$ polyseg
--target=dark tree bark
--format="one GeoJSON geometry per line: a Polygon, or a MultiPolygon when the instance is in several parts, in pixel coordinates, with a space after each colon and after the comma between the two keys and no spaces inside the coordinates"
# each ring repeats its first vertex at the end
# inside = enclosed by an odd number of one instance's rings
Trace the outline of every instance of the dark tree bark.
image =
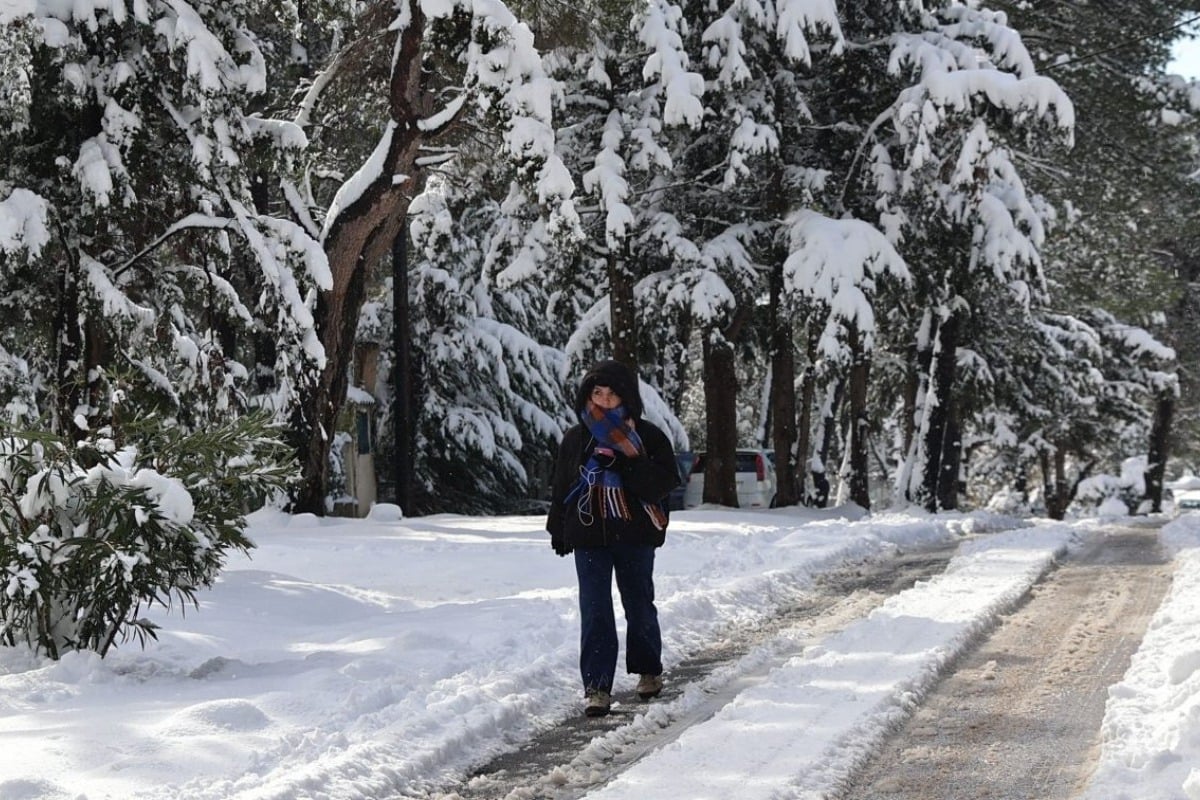
{"type": "Polygon", "coordinates": [[[110,363],[112,354],[108,352],[107,341],[102,325],[85,307],[81,301],[80,278],[78,264],[73,254],[61,268],[54,311],[55,372],[57,383],[55,399],[53,430],[61,434],[81,441],[89,432],[75,424],[75,417],[80,414],[88,418],[101,407],[101,368],[110,363]]]}
{"type": "Polygon", "coordinates": [[[1069,502],[1064,469],[1065,454],[1060,450],[1054,453],[1052,458],[1046,454],[1042,454],[1040,458],[1043,481],[1043,491],[1047,514],[1052,519],[1061,520],[1065,514],[1065,510],[1069,502]]]}
{"type": "MultiPolygon", "coordinates": [[[[261,394],[268,394],[278,386],[274,367],[278,358],[278,333],[260,321],[248,332],[224,316],[218,318],[221,328],[229,331],[228,345],[223,344],[224,352],[234,353],[245,336],[249,340],[247,347],[253,354],[255,389],[261,394]]],[[[264,215],[270,213],[270,175],[263,171],[255,175],[251,187],[255,210],[264,215]]],[[[259,269],[247,269],[237,271],[241,274],[252,276],[249,284],[244,290],[248,296],[254,296],[263,291],[263,279],[259,269]]],[[[249,254],[242,254],[239,259],[249,259],[249,254]]]]}
{"type": "Polygon", "coordinates": [[[795,360],[791,320],[782,307],[783,295],[782,259],[778,259],[771,275],[770,298],[770,316],[771,378],[770,407],[772,422],[772,446],[774,450],[777,483],[776,506],[795,506],[800,500],[794,447],[797,438],[795,376],[795,360]]]}
{"type": "MultiPolygon", "coordinates": [[[[390,109],[395,128],[380,172],[358,198],[340,211],[323,241],[333,279],[332,289],[319,293],[314,319],[317,334],[324,348],[326,361],[322,369],[300,388],[300,397],[291,425],[303,475],[293,494],[292,511],[325,514],[331,439],[345,400],[355,332],[364,297],[368,271],[388,254],[404,225],[411,200],[423,184],[423,174],[415,162],[420,146],[437,132],[421,131],[417,123],[435,107],[422,70],[422,52],[425,18],[418,5],[413,4],[411,22],[401,33],[390,85],[390,109]]],[[[375,24],[391,23],[390,13],[383,3],[373,11],[375,24]]]]}
{"type": "Polygon", "coordinates": [[[941,467],[938,485],[938,509],[943,510],[953,510],[958,508],[961,484],[962,464],[961,429],[959,419],[959,404],[957,396],[953,395],[946,411],[946,422],[942,442],[941,467]]]}
{"type": "Polygon", "coordinates": [[[852,356],[848,382],[850,420],[849,429],[849,468],[848,483],[850,500],[865,509],[870,509],[869,479],[869,421],[867,404],[870,358],[869,353],[864,352],[857,327],[850,324],[849,340],[852,356]]]}
{"type": "Polygon", "coordinates": [[[901,426],[903,439],[902,453],[907,454],[911,452],[916,429],[916,402],[920,384],[920,375],[927,372],[931,354],[927,351],[919,351],[915,345],[909,347],[907,352],[901,426]]]}
{"type": "Polygon", "coordinates": [[[816,389],[815,358],[815,341],[810,332],[806,337],[807,341],[807,365],[802,376],[797,425],[797,486],[801,501],[806,505],[813,504],[813,499],[806,490],[806,477],[809,471],[813,456],[812,447],[812,415],[816,389]]]}
{"type": "MultiPolygon", "coordinates": [[[[73,258],[66,258],[59,272],[53,334],[56,347],[55,360],[55,373],[58,384],[55,413],[55,429],[65,435],[76,428],[72,423],[74,411],[79,405],[82,398],[82,388],[76,365],[82,362],[83,339],[79,324],[79,309],[77,279],[77,268],[73,258]]],[[[80,438],[83,432],[78,431],[75,438],[80,438]]]]}
{"type": "Polygon", "coordinates": [[[1068,482],[1066,475],[1066,459],[1067,451],[1065,447],[1059,445],[1052,456],[1042,453],[1040,459],[1047,516],[1055,520],[1062,520],[1065,516],[1066,511],[1077,494],[1079,486],[1091,474],[1096,462],[1092,460],[1085,464],[1073,482],[1068,482]]]}
{"type": "Polygon", "coordinates": [[[1160,513],[1162,509],[1162,500],[1166,463],[1169,457],[1170,436],[1176,400],[1173,393],[1163,393],[1158,396],[1150,436],[1148,459],[1148,468],[1144,476],[1145,490],[1144,500],[1150,501],[1152,513],[1160,513]]]}
{"type": "Polygon", "coordinates": [[[610,251],[607,261],[609,287],[612,354],[613,359],[622,362],[636,371],[638,367],[637,344],[639,340],[634,290],[635,278],[630,272],[625,261],[610,251]]]}
{"type": "MultiPolygon", "coordinates": [[[[82,286],[86,281],[79,253],[72,245],[70,235],[60,230],[63,251],[58,276],[57,295],[54,299],[54,321],[53,340],[55,365],[54,410],[53,430],[80,441],[88,433],[73,423],[77,413],[87,416],[90,409],[97,407],[100,376],[95,368],[107,362],[109,355],[104,352],[100,329],[102,323],[94,318],[100,312],[88,308],[82,286]]],[[[71,132],[80,143],[103,132],[103,110],[94,103],[87,103],[71,121],[71,132]]],[[[98,235],[99,231],[89,230],[86,238],[98,235]]]]}
{"type": "Polygon", "coordinates": [[[823,508],[827,506],[831,490],[831,485],[828,478],[828,464],[836,436],[837,419],[845,388],[845,381],[840,379],[834,387],[829,405],[822,420],[821,427],[822,434],[819,452],[817,454],[822,466],[822,471],[812,470],[811,474],[814,485],[813,506],[823,508]]]}
{"type": "Polygon", "coordinates": [[[393,243],[393,416],[394,452],[393,464],[396,501],[406,516],[414,515],[413,501],[416,424],[414,412],[416,376],[412,356],[411,318],[408,293],[407,234],[402,230],[393,243]]]}
{"type": "MultiPolygon", "coordinates": [[[[799,503],[800,495],[795,448],[797,436],[796,422],[795,357],[792,311],[785,290],[784,267],[788,254],[788,248],[776,246],[769,276],[769,345],[771,356],[771,379],[769,408],[771,420],[771,445],[775,455],[776,487],[775,506],[791,506],[799,503]]],[[[785,173],[782,165],[777,165],[772,171],[769,191],[766,198],[767,211],[772,219],[783,224],[789,209],[789,193],[785,185],[785,173]]],[[[796,112],[789,100],[790,95],[786,85],[790,79],[780,75],[775,83],[774,102],[779,114],[790,116],[796,112]]],[[[791,147],[792,128],[780,125],[780,153],[791,147]]]]}
{"type": "Polygon", "coordinates": [[[956,497],[958,477],[958,458],[945,459],[946,451],[957,437],[954,423],[955,383],[959,319],[952,315],[940,323],[938,330],[938,351],[933,357],[929,391],[933,394],[935,402],[929,417],[930,421],[922,443],[925,464],[920,501],[925,508],[931,512],[956,507],[956,502],[948,507],[942,504],[951,497],[956,497]],[[947,480],[952,482],[950,489],[943,489],[947,480]]]}
{"type": "Polygon", "coordinates": [[[734,347],[719,331],[711,331],[703,340],[706,429],[705,477],[703,502],[738,507],[736,487],[736,450],[738,445],[736,415],[737,380],[734,347]]]}

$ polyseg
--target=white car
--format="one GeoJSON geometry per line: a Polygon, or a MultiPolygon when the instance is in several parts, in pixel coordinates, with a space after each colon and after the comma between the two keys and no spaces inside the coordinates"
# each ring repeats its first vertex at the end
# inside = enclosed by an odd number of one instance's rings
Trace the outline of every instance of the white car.
{"type": "MultiPolygon", "coordinates": [[[[773,464],[768,452],[760,449],[738,449],[736,453],[736,477],[738,504],[742,508],[764,508],[773,507],[776,493],[776,478],[773,464]]],[[[705,459],[705,453],[697,453],[684,497],[683,508],[695,508],[703,502],[705,459]]]]}
{"type": "Polygon", "coordinates": [[[1175,493],[1174,502],[1176,512],[1200,511],[1200,490],[1184,490],[1175,493]]]}

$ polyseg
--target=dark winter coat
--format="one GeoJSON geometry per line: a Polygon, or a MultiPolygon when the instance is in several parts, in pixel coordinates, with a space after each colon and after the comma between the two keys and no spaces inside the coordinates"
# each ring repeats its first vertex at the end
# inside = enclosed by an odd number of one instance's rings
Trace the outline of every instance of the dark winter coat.
{"type": "MultiPolygon", "coordinates": [[[[661,546],[665,539],[665,530],[657,529],[647,514],[635,503],[631,520],[597,517],[588,525],[584,524],[574,500],[564,505],[564,500],[580,477],[579,468],[589,459],[596,441],[580,424],[567,431],[560,446],[554,472],[551,503],[546,525],[557,551],[564,552],[581,547],[595,547],[621,542],[646,545],[661,546]]],[[[665,497],[679,482],[673,449],[665,434],[655,426],[643,420],[636,429],[644,444],[646,454],[634,459],[617,456],[616,465],[625,489],[632,499],[661,504],[665,514],[665,497]]]]}
{"type": "MultiPolygon", "coordinates": [[[[580,517],[574,498],[567,504],[566,496],[579,480],[581,466],[588,461],[596,445],[595,439],[583,425],[575,425],[565,433],[557,454],[552,483],[551,502],[546,525],[556,551],[563,554],[575,548],[601,546],[617,542],[661,546],[665,539],[665,530],[659,530],[637,502],[631,502],[634,511],[630,520],[596,517],[588,526],[580,517]]],[[[595,386],[606,386],[619,395],[642,441],[645,452],[635,459],[618,454],[614,466],[631,501],[660,503],[665,516],[667,495],[680,482],[672,444],[658,427],[640,418],[643,410],[636,374],[616,361],[602,361],[592,368],[582,381],[576,396],[575,409],[577,414],[585,408],[595,386]]]]}

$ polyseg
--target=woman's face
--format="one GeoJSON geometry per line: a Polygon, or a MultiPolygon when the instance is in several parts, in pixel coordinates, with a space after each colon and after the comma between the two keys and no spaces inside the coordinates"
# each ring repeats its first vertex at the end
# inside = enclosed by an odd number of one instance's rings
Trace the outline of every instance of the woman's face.
{"type": "Polygon", "coordinates": [[[592,389],[590,397],[592,403],[597,406],[606,410],[611,410],[621,405],[622,398],[609,387],[597,385],[592,389]]]}

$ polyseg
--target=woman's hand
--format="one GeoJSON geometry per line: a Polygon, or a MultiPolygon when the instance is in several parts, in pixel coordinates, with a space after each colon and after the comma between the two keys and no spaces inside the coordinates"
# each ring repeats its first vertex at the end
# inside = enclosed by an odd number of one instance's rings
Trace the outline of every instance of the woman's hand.
{"type": "Polygon", "coordinates": [[[612,467],[616,459],[616,452],[610,448],[601,446],[597,446],[593,451],[593,456],[600,467],[607,469],[612,467]]]}

